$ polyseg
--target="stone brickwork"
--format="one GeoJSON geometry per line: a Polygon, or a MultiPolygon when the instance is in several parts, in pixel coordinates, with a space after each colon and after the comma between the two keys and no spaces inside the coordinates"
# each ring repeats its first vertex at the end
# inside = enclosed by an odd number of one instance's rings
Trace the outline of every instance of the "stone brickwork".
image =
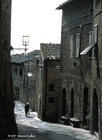
{"type": "Polygon", "coordinates": [[[36,101],[35,97],[36,91],[35,93],[36,89],[36,81],[38,77],[36,76],[37,68],[37,61],[39,61],[39,55],[40,51],[39,50],[35,50],[29,53],[28,54],[28,61],[25,61],[24,64],[24,74],[25,72],[24,77],[24,84],[23,99],[23,103],[29,102],[30,106],[33,111],[35,111],[35,101],[36,101]],[[32,74],[32,76],[30,77],[28,77],[28,73],[31,72],[32,74]]]}
{"type": "Polygon", "coordinates": [[[39,81],[40,77],[38,76],[40,76],[39,71],[39,61],[40,60],[36,61],[36,75],[37,79],[36,77],[36,81],[35,85],[36,83],[35,88],[36,86],[35,91],[35,111],[38,112],[38,106],[39,92],[39,83],[40,85],[39,81]]]}
{"type": "Polygon", "coordinates": [[[11,22],[11,0],[5,1],[7,0],[0,0],[0,139],[5,138],[9,135],[7,134],[17,134],[17,129],[15,120],[14,111],[13,93],[13,87],[11,73],[10,53],[10,40],[11,22]]]}
{"type": "Polygon", "coordinates": [[[62,21],[61,44],[61,71],[60,75],[61,79],[61,105],[60,118],[63,114],[66,115],[70,118],[75,118],[79,120],[80,126],[80,127],[89,129],[91,133],[95,135],[101,140],[102,138],[102,111],[101,109],[102,99],[101,95],[102,91],[101,85],[102,81],[102,72],[101,68],[102,62],[102,50],[101,52],[102,46],[102,29],[101,31],[102,25],[101,21],[102,11],[102,4],[101,0],[96,0],[94,1],[90,0],[86,0],[82,1],[80,0],[74,1],[76,0],[70,0],[59,6],[57,9],[62,9],[63,11],[62,21]],[[86,116],[89,116],[89,125],[87,125],[86,116]],[[90,46],[90,50],[89,48],[88,46],[90,46]]]}
{"type": "Polygon", "coordinates": [[[90,1],[84,1],[82,2],[78,1],[76,5],[75,1],[72,1],[72,2],[68,4],[68,6],[63,9],[62,28],[62,37],[61,44],[62,42],[61,51],[61,82],[62,90],[65,89],[66,89],[66,99],[68,99],[67,103],[66,104],[67,112],[65,113],[69,116],[71,111],[70,109],[71,91],[75,92],[75,97],[73,98],[77,100],[76,101],[74,104],[75,106],[74,113],[74,117],[79,118],[82,120],[83,118],[83,116],[81,116],[80,117],[82,109],[81,111],[79,108],[80,103],[79,96],[82,101],[82,92],[84,87],[88,85],[90,86],[90,80],[85,80],[84,77],[85,77],[89,79],[92,77],[90,77],[91,71],[90,72],[91,66],[90,59],[88,59],[88,57],[84,56],[81,58],[79,53],[78,51],[78,56],[76,56],[77,48],[76,49],[77,42],[82,45],[78,46],[80,47],[79,50],[80,52],[86,48],[89,44],[89,32],[92,31],[92,14],[89,9],[90,9],[90,1]],[[77,37],[77,36],[79,36],[78,40],[77,37]],[[74,8],[75,10],[72,9],[74,8]],[[72,51],[72,55],[71,53],[72,51]]]}
{"type": "MultiPolygon", "coordinates": [[[[102,1],[100,0],[94,0],[93,3],[93,26],[94,38],[94,42],[98,43],[97,44],[96,46],[97,52],[96,58],[93,57],[92,61],[92,70],[93,76],[92,74],[93,81],[92,79],[93,85],[93,90],[94,92],[92,94],[92,101],[95,102],[95,103],[90,105],[94,105],[92,106],[93,112],[91,113],[94,113],[92,119],[91,124],[93,134],[97,131],[99,135],[98,136],[100,140],[102,139],[102,1]],[[95,104],[97,103],[97,107],[96,106],[95,104]],[[95,101],[97,99],[96,103],[95,101]],[[94,95],[96,94],[97,96],[94,95]],[[97,108],[97,110],[95,109],[97,108]]],[[[94,57],[94,49],[93,51],[93,55],[94,57]]]]}
{"type": "Polygon", "coordinates": [[[39,77],[38,94],[38,116],[41,120],[51,122],[58,122],[59,118],[59,75],[60,55],[60,44],[43,44],[45,43],[41,44],[41,51],[39,61],[39,77]]]}
{"type": "MultiPolygon", "coordinates": [[[[38,91],[40,91],[38,95],[42,97],[41,104],[42,102],[42,108],[41,113],[39,109],[38,111],[38,115],[40,119],[41,118],[43,121],[54,122],[58,122],[59,118],[59,69],[56,69],[56,66],[59,66],[59,60],[45,60],[44,65],[44,67],[42,69],[43,77],[42,75],[42,80],[43,82],[41,83],[42,85],[42,94],[40,94],[41,92],[41,90],[38,91]]],[[[39,85],[39,89],[40,89],[41,86],[41,85],[39,85]]],[[[39,97],[38,98],[39,100],[39,97]]]]}
{"type": "Polygon", "coordinates": [[[44,110],[43,114],[46,114],[46,121],[51,122],[58,122],[59,114],[59,70],[55,68],[57,67],[55,66],[59,66],[59,59],[58,61],[52,60],[53,61],[49,60],[51,61],[46,61],[45,64],[45,73],[44,71],[45,78],[42,80],[44,80],[43,82],[45,83],[43,87],[44,91],[43,89],[43,96],[45,92],[46,96],[45,94],[46,101],[46,110],[44,110]]]}

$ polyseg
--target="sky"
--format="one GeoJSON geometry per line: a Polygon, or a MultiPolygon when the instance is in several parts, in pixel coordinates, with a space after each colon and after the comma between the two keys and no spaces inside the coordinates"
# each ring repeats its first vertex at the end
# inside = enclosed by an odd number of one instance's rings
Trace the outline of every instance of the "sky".
{"type": "MultiPolygon", "coordinates": [[[[40,50],[40,43],[60,43],[61,41],[61,32],[62,14],[62,10],[56,10],[56,9],[59,5],[63,3],[68,0],[12,0],[12,5],[11,24],[11,44],[13,48],[24,48],[24,46],[22,44],[22,36],[28,35],[29,37],[29,44],[27,52],[30,52],[36,50],[40,50]]],[[[11,53],[13,54],[20,53],[24,53],[24,50],[21,51],[15,50],[11,53]]]]}

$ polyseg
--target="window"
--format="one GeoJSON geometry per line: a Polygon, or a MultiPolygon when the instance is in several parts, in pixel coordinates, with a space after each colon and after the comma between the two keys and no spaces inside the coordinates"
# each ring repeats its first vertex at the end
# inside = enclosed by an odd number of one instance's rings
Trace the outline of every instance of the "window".
{"type": "Polygon", "coordinates": [[[97,59],[97,44],[94,48],[94,58],[97,59]]]}
{"type": "Polygon", "coordinates": [[[91,3],[90,12],[93,12],[93,0],[91,0],[91,3]]]}
{"type": "Polygon", "coordinates": [[[73,35],[71,35],[70,38],[70,58],[73,58],[73,35]]]}
{"type": "Polygon", "coordinates": [[[100,0],[96,0],[96,7],[100,4],[100,0]]]}
{"type": "Polygon", "coordinates": [[[54,86],[55,85],[51,84],[49,86],[49,91],[54,91],[54,86]]]}
{"type": "Polygon", "coordinates": [[[54,97],[49,97],[49,103],[54,103],[54,97]]]}
{"type": "Polygon", "coordinates": [[[17,67],[16,69],[16,75],[17,73],[17,67]]]}
{"type": "Polygon", "coordinates": [[[17,68],[14,68],[14,73],[17,74],[17,68]]]}
{"type": "Polygon", "coordinates": [[[81,55],[87,54],[92,48],[96,46],[96,43],[92,44],[91,46],[89,46],[83,50],[80,54],[81,55]]]}
{"type": "Polygon", "coordinates": [[[15,94],[18,94],[19,90],[19,88],[17,87],[15,87],[15,94]]]}
{"type": "Polygon", "coordinates": [[[89,46],[83,50],[80,54],[81,55],[83,55],[89,53],[89,58],[92,58],[92,47],[94,50],[94,56],[96,59],[97,49],[97,30],[95,26],[94,35],[94,40],[95,40],[93,44],[93,32],[91,30],[89,33],[89,46]]]}
{"type": "Polygon", "coordinates": [[[76,36],[76,57],[79,57],[79,53],[80,45],[80,34],[79,32],[76,36]]]}
{"type": "Polygon", "coordinates": [[[22,76],[22,69],[19,70],[19,75],[22,76]]]}

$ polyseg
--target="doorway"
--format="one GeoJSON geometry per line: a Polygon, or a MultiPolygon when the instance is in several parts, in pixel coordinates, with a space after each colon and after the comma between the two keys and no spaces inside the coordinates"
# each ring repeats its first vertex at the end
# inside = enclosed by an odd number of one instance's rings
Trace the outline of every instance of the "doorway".
{"type": "Polygon", "coordinates": [[[94,132],[98,132],[98,99],[96,91],[96,89],[94,89],[93,98],[93,126],[94,132]]]}
{"type": "Polygon", "coordinates": [[[19,87],[15,87],[14,90],[15,94],[14,95],[14,100],[18,100],[19,102],[19,87]]]}
{"type": "Polygon", "coordinates": [[[83,103],[83,124],[86,125],[87,124],[86,117],[88,113],[89,110],[88,105],[88,88],[86,86],[84,89],[83,103]]]}
{"type": "Polygon", "coordinates": [[[74,90],[72,88],[71,93],[71,101],[70,112],[70,116],[71,118],[74,117],[74,90]]]}
{"type": "Polygon", "coordinates": [[[62,116],[66,115],[66,92],[65,87],[62,91],[62,116]]]}

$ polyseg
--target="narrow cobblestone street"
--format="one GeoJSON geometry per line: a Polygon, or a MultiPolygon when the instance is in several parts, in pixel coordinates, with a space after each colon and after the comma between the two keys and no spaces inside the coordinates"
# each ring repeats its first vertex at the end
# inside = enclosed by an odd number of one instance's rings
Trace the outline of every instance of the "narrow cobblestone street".
{"type": "Polygon", "coordinates": [[[89,131],[82,129],[77,128],[73,128],[72,126],[65,125],[54,123],[52,123],[44,122],[37,118],[37,113],[30,110],[30,113],[28,117],[25,116],[24,108],[24,104],[18,101],[17,100],[15,103],[15,113],[16,121],[18,128],[18,136],[12,135],[13,136],[8,135],[8,139],[15,140],[23,140],[27,139],[34,140],[66,140],[97,140],[95,136],[91,135],[89,131]]]}

